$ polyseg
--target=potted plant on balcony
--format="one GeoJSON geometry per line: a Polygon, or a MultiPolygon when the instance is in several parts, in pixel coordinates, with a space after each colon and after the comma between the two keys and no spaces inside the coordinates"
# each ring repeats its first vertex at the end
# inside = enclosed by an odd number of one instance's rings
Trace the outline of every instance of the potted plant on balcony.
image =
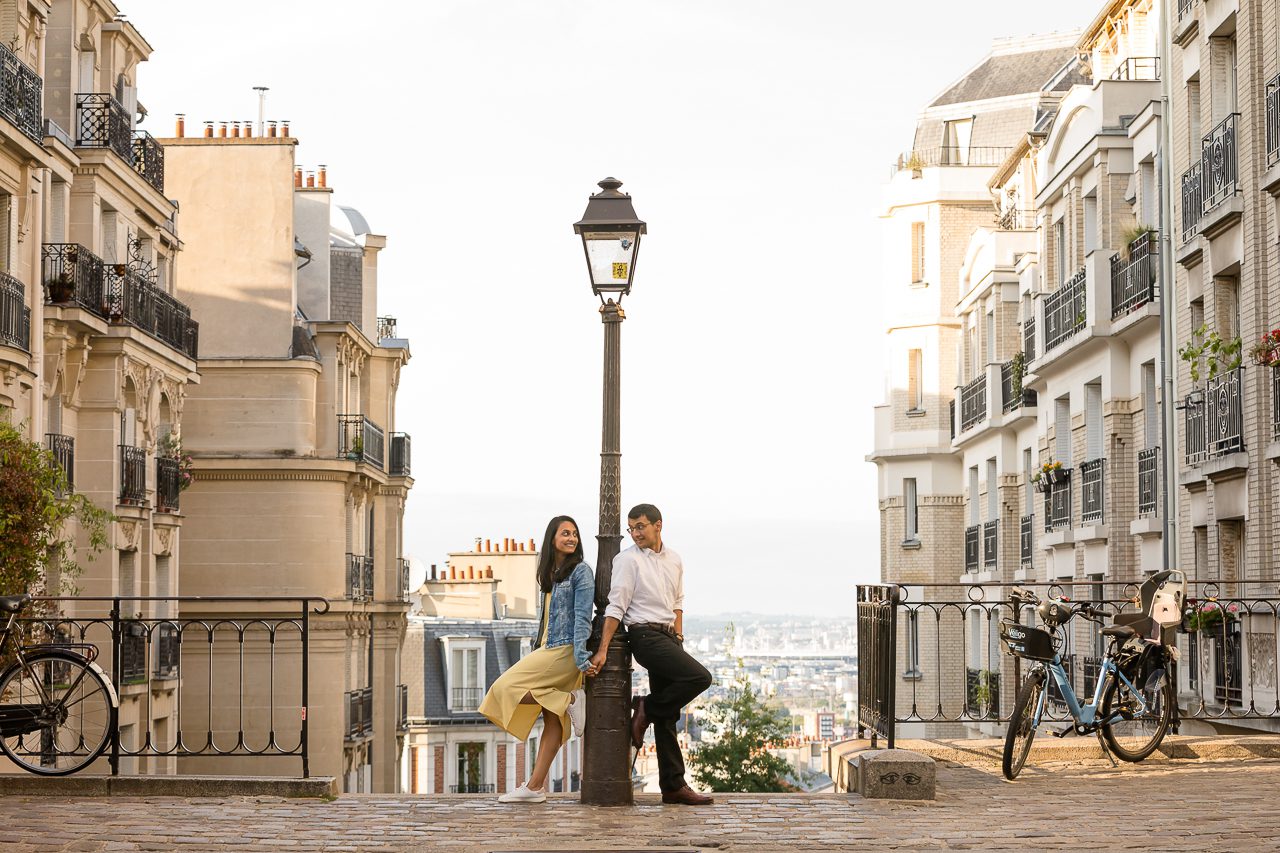
{"type": "Polygon", "coordinates": [[[360,460],[363,456],[363,437],[358,434],[353,437],[346,454],[346,458],[352,460],[360,460]]]}
{"type": "Polygon", "coordinates": [[[1234,602],[1223,605],[1214,599],[1200,603],[1191,603],[1183,619],[1183,626],[1187,632],[1193,632],[1217,629],[1217,625],[1230,623],[1239,619],[1240,605],[1234,602]]]}
{"type": "Polygon", "coordinates": [[[1060,460],[1049,460],[1041,465],[1040,470],[1032,476],[1032,481],[1038,492],[1047,492],[1050,486],[1066,482],[1069,475],[1069,469],[1064,468],[1060,460]]]}
{"type": "MultiPolygon", "coordinates": [[[[1140,239],[1149,235],[1154,236],[1157,230],[1149,225],[1136,223],[1123,231],[1122,238],[1124,242],[1120,252],[1122,259],[1127,263],[1130,259],[1131,253],[1134,246],[1140,239]]],[[[1152,276],[1154,276],[1155,271],[1153,266],[1152,276]]]]}
{"type": "Polygon", "coordinates": [[[1268,332],[1264,332],[1259,341],[1249,349],[1248,354],[1252,362],[1257,366],[1274,367],[1280,367],[1280,327],[1268,332]]]}
{"type": "Polygon", "coordinates": [[[178,466],[177,478],[179,491],[185,491],[192,483],[194,479],[193,470],[193,461],[190,455],[183,452],[180,434],[175,431],[171,431],[160,438],[157,450],[159,455],[177,460],[178,466]]]}

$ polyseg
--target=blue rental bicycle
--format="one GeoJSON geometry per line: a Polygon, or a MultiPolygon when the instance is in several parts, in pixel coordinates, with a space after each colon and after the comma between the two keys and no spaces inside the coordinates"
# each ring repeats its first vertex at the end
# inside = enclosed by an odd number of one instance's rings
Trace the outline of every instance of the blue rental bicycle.
{"type": "Polygon", "coordinates": [[[1106,756],[1115,764],[1113,755],[1130,762],[1141,761],[1156,751],[1171,725],[1176,706],[1175,688],[1169,675],[1169,662],[1178,660],[1174,632],[1181,621],[1186,592],[1185,575],[1171,569],[1151,575],[1139,588],[1140,613],[1115,615],[1113,623],[1099,632],[1110,639],[1090,704],[1082,705],[1073,689],[1056,648],[1055,638],[1076,615],[1101,626],[1106,615],[1088,604],[1074,604],[1064,599],[1041,599],[1029,590],[1013,587],[1009,603],[1016,616],[1027,604],[1035,608],[1044,629],[1005,619],[1000,624],[1000,637],[1009,654],[1035,662],[1017,694],[1004,745],[1002,767],[1004,777],[1013,781],[1024,766],[1037,730],[1045,720],[1048,678],[1052,677],[1073,721],[1055,736],[1096,734],[1106,756]]]}

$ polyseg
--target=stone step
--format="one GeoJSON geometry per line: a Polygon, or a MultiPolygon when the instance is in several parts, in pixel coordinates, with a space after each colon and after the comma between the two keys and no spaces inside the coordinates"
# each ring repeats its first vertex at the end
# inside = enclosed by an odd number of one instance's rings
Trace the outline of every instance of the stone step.
{"type": "Polygon", "coordinates": [[[152,796],[175,797],[262,796],[289,798],[332,798],[339,793],[336,777],[314,777],[308,778],[274,777],[167,775],[129,775],[117,777],[85,774],[60,777],[48,777],[25,773],[1,773],[0,778],[0,796],[152,796]]]}

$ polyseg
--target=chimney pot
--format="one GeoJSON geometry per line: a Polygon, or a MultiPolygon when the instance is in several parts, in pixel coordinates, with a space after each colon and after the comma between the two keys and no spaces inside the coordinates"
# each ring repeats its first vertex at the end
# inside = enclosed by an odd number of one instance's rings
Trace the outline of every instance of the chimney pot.
{"type": "Polygon", "coordinates": [[[327,169],[326,165],[322,164],[319,166],[318,179],[318,186],[322,188],[327,187],[327,169]]]}
{"type": "Polygon", "coordinates": [[[468,566],[468,579],[474,579],[474,566],[468,566]]]}
{"type": "Polygon", "coordinates": [[[228,136],[227,129],[227,121],[223,121],[219,123],[219,138],[225,138],[228,136]]]}
{"type": "Polygon", "coordinates": [[[450,565],[449,570],[449,577],[451,580],[456,579],[456,568],[450,565]]]}
{"type": "Polygon", "coordinates": [[[283,137],[289,137],[289,120],[281,120],[281,131],[280,135],[283,137]]]}
{"type": "Polygon", "coordinates": [[[530,552],[531,551],[536,551],[536,546],[534,541],[531,537],[528,542],[530,552]]]}
{"type": "Polygon", "coordinates": [[[486,553],[491,551],[490,540],[485,538],[484,546],[484,550],[486,553]]]}
{"type": "Polygon", "coordinates": [[[205,121],[204,136],[207,138],[212,138],[214,134],[213,121],[205,121]]]}
{"type": "Polygon", "coordinates": [[[231,124],[232,128],[232,132],[231,134],[232,138],[240,138],[241,129],[239,121],[232,121],[231,124]]]}
{"type": "Polygon", "coordinates": [[[437,579],[437,564],[430,564],[430,576],[433,581],[437,579]]]}
{"type": "Polygon", "coordinates": [[[314,188],[315,184],[315,176],[314,172],[308,171],[306,174],[306,186],[309,188],[314,188]]]}
{"type": "Polygon", "coordinates": [[[252,138],[254,130],[254,122],[247,120],[243,122],[244,134],[244,138],[252,138]]]}
{"type": "Polygon", "coordinates": [[[179,139],[185,137],[185,118],[184,114],[177,114],[176,119],[176,135],[179,139]]]}
{"type": "Polygon", "coordinates": [[[277,136],[277,124],[275,120],[268,121],[268,127],[267,136],[273,138],[277,136]]]}
{"type": "Polygon", "coordinates": [[[299,188],[303,186],[302,179],[302,171],[301,167],[296,167],[294,174],[294,184],[295,188],[299,188]]]}
{"type": "Polygon", "coordinates": [[[491,565],[487,565],[485,570],[484,577],[487,578],[493,578],[493,573],[491,565]]]}

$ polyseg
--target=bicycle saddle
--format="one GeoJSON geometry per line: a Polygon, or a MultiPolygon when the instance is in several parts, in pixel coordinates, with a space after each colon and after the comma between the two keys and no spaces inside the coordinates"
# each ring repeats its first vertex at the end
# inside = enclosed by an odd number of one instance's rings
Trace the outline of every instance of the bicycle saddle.
{"type": "Polygon", "coordinates": [[[23,595],[5,596],[0,596],[0,612],[19,612],[29,604],[31,600],[30,595],[22,594],[23,595]]]}
{"type": "Polygon", "coordinates": [[[1132,626],[1126,625],[1111,625],[1101,629],[1100,633],[1104,636],[1111,636],[1123,640],[1127,640],[1138,633],[1132,626]]]}

